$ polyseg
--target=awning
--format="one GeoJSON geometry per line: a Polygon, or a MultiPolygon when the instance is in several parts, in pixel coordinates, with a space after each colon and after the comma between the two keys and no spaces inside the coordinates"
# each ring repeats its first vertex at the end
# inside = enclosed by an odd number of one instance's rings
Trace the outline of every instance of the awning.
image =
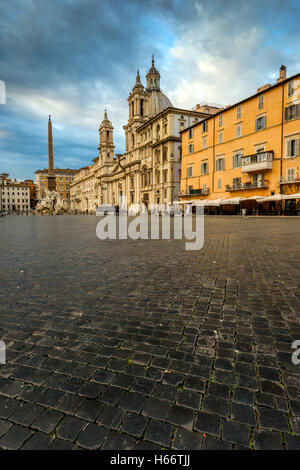
{"type": "Polygon", "coordinates": [[[264,196],[258,195],[253,195],[253,196],[245,198],[246,202],[248,200],[253,200],[260,201],[264,199],[264,196]]]}
{"type": "Polygon", "coordinates": [[[221,205],[227,205],[225,204],[232,205],[239,204],[241,202],[247,199],[243,197],[236,197],[234,198],[224,199],[221,201],[221,205]]]}
{"type": "Polygon", "coordinates": [[[222,199],[220,198],[218,199],[210,200],[206,200],[204,203],[205,206],[220,206],[222,199]]]}
{"type": "Polygon", "coordinates": [[[180,203],[178,204],[191,204],[197,202],[196,200],[183,200],[178,202],[180,203]]]}
{"type": "Polygon", "coordinates": [[[202,206],[206,205],[206,202],[210,200],[207,199],[202,199],[204,200],[198,200],[194,201],[193,205],[196,206],[202,206]]]}
{"type": "Polygon", "coordinates": [[[300,193],[296,193],[294,194],[284,195],[284,199],[300,199],[300,193]]]}
{"type": "Polygon", "coordinates": [[[269,196],[264,198],[261,202],[267,202],[276,201],[280,201],[286,199],[287,199],[285,195],[280,194],[276,194],[276,195],[269,196]]]}

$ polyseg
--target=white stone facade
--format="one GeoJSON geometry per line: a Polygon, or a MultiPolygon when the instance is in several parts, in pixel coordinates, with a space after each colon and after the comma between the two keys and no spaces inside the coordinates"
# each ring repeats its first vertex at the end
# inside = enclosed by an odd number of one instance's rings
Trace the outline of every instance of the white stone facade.
{"type": "Polygon", "coordinates": [[[7,175],[0,175],[0,211],[5,211],[26,212],[30,211],[30,187],[24,183],[19,182],[10,180],[7,175]]]}
{"type": "Polygon", "coordinates": [[[95,158],[92,164],[79,170],[75,176],[70,188],[71,210],[94,213],[100,204],[109,204],[118,206],[122,197],[126,196],[128,204],[138,204],[143,203],[147,206],[153,204],[170,204],[179,197],[181,160],[181,140],[180,131],[207,116],[204,112],[175,108],[160,88],[160,75],[152,61],[152,65],[146,76],[147,84],[143,86],[138,72],[136,78],[136,82],[128,98],[129,114],[128,123],[124,125],[125,137],[125,154],[114,156],[113,127],[107,116],[106,111],[99,129],[99,157],[95,158]]]}

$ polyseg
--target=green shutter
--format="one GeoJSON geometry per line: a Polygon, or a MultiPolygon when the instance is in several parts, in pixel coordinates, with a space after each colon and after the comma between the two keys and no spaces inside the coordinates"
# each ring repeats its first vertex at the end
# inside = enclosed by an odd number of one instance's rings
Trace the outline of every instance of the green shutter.
{"type": "Polygon", "coordinates": [[[289,120],[289,109],[287,106],[285,109],[285,121],[289,120]]]}
{"type": "Polygon", "coordinates": [[[299,139],[295,139],[295,156],[299,156],[299,143],[300,139],[298,138],[299,139]]]}

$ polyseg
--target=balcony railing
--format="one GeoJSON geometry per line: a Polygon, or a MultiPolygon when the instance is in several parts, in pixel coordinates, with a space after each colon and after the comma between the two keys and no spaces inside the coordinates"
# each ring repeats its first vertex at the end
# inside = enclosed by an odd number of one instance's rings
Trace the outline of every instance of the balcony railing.
{"type": "Polygon", "coordinates": [[[200,189],[187,189],[186,191],[182,191],[178,194],[181,196],[187,196],[192,195],[205,196],[209,194],[210,192],[209,188],[205,188],[200,189]]]}
{"type": "Polygon", "coordinates": [[[300,177],[295,177],[296,176],[292,177],[284,178],[282,177],[280,180],[280,184],[300,184],[300,177]]]}
{"type": "Polygon", "coordinates": [[[264,180],[265,181],[256,182],[252,182],[238,183],[231,185],[226,185],[226,190],[227,192],[236,191],[246,190],[250,189],[267,188],[268,186],[268,181],[264,180]]]}
{"type": "Polygon", "coordinates": [[[257,153],[252,155],[244,156],[241,158],[242,166],[242,172],[246,172],[266,170],[271,170],[272,168],[272,163],[274,156],[274,152],[272,151],[267,151],[265,152],[257,153]]]}

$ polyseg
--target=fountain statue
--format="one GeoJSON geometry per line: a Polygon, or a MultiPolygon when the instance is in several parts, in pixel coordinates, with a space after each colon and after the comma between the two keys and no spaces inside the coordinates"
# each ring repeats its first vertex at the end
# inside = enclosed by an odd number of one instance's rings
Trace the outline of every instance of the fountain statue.
{"type": "Polygon", "coordinates": [[[51,191],[44,189],[45,195],[43,199],[37,204],[36,209],[36,214],[47,215],[60,215],[68,213],[70,208],[70,204],[68,200],[61,197],[61,195],[56,191],[51,191]]]}

